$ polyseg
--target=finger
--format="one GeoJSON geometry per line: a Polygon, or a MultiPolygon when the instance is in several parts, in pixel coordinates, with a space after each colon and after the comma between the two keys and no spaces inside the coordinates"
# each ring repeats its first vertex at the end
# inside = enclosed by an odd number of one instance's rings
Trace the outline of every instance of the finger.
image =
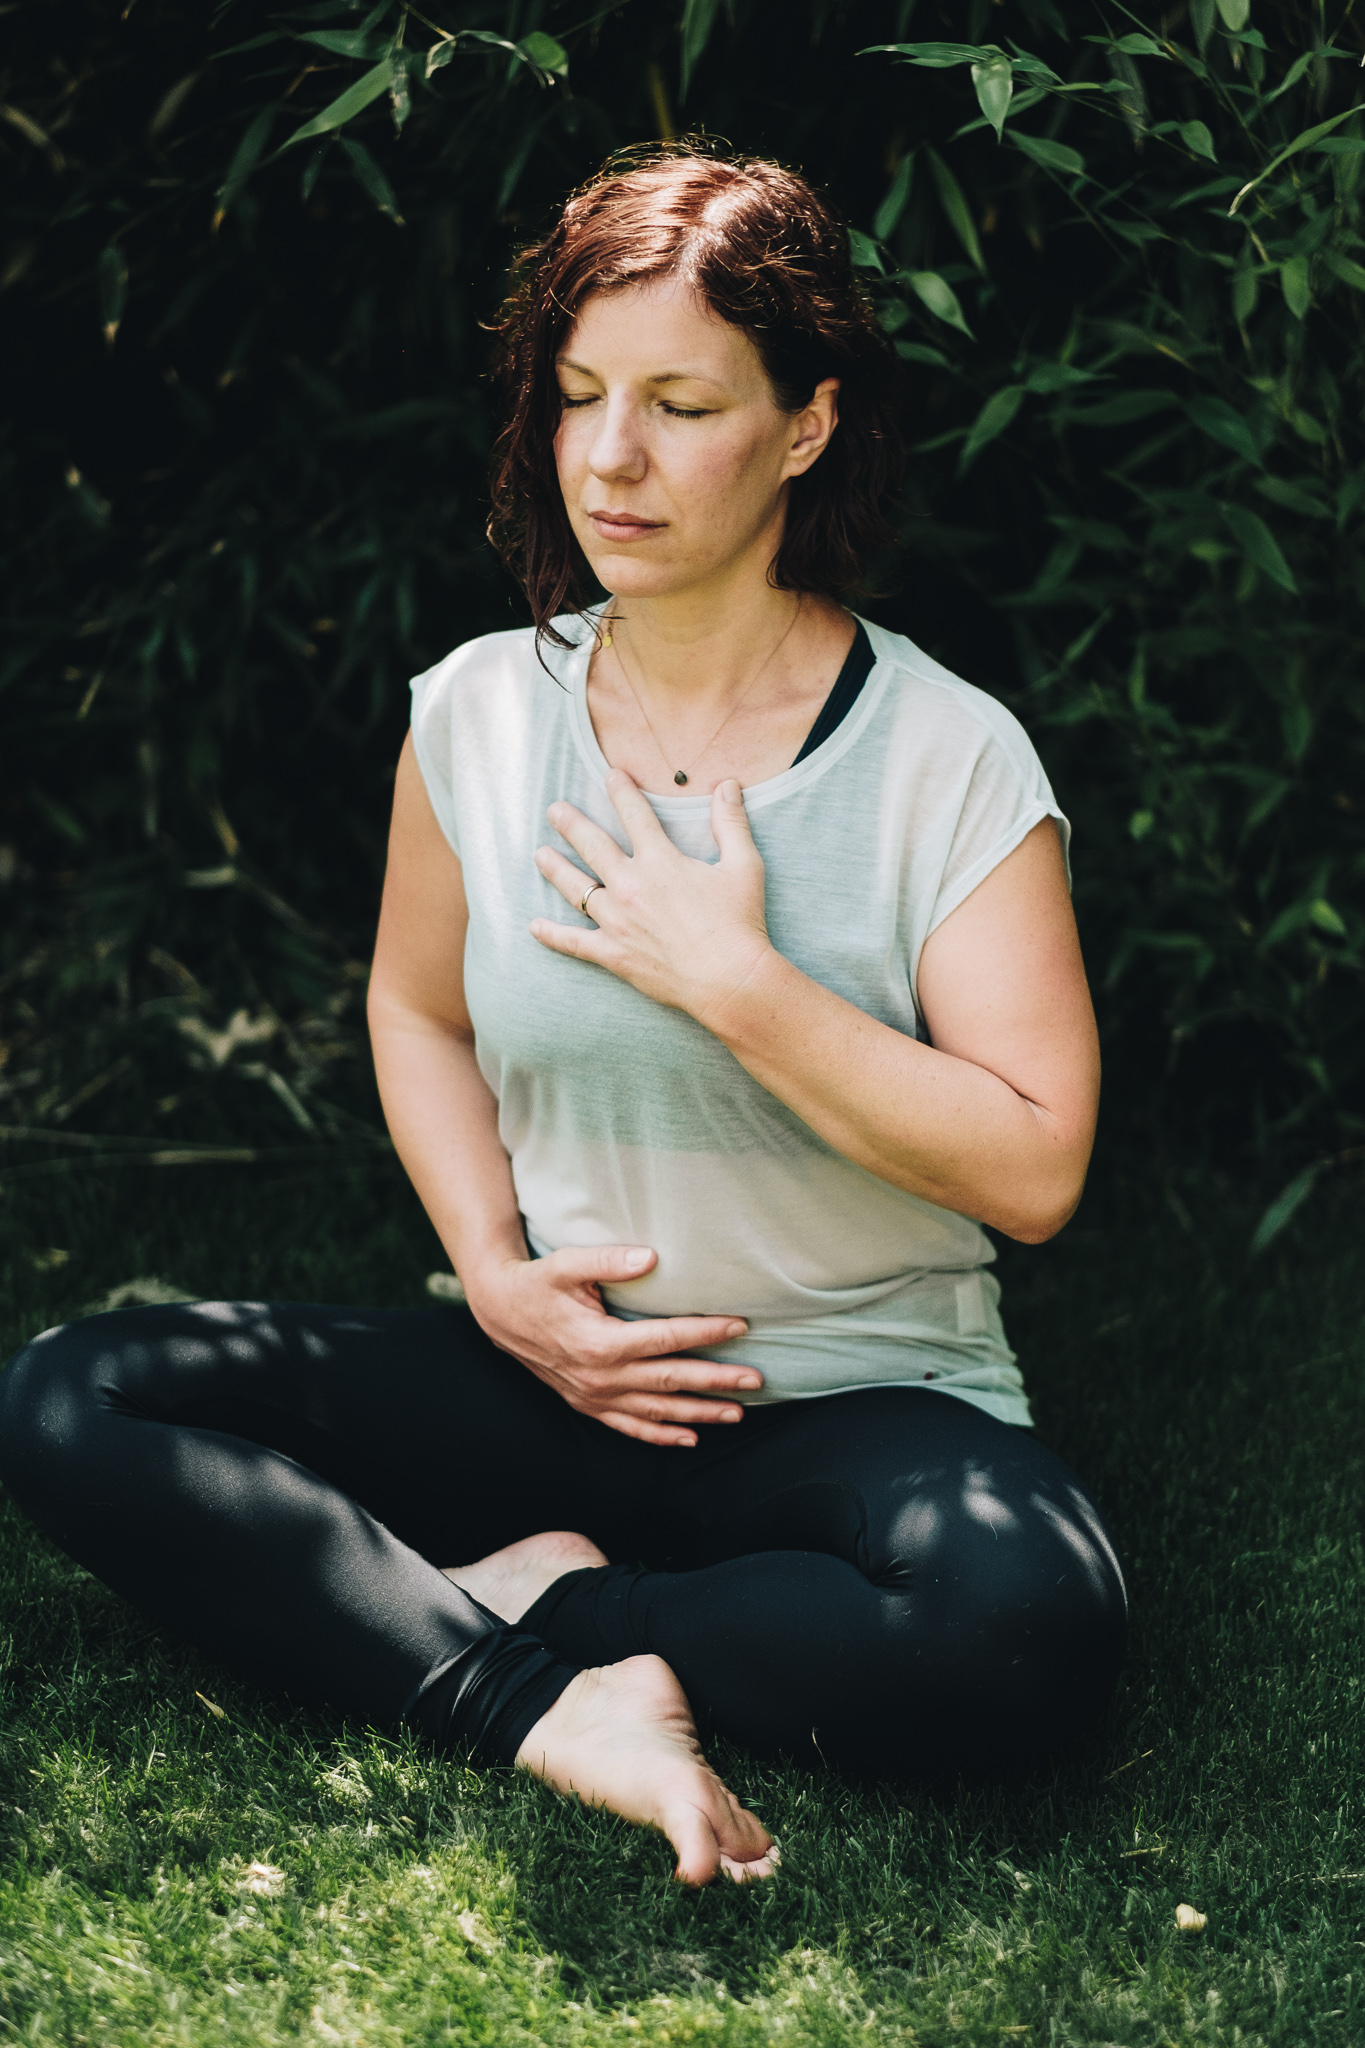
{"type": "Polygon", "coordinates": [[[728,857],[758,857],[740,785],[737,780],[728,779],[715,787],[710,810],[712,831],[723,862],[728,857]]]}
{"type": "Polygon", "coordinates": [[[629,1371],[632,1378],[631,1391],[656,1397],[660,1395],[706,1395],[722,1398],[759,1390],[763,1380],[756,1368],[746,1364],[724,1364],[683,1357],[671,1357],[662,1363],[646,1359],[625,1359],[617,1361],[607,1369],[616,1372],[629,1371]]]}
{"type": "Polygon", "coordinates": [[[627,771],[615,768],[606,778],[606,789],[616,811],[627,831],[633,850],[638,853],[645,842],[652,836],[666,842],[666,836],[651,805],[627,771]]]}
{"type": "Polygon", "coordinates": [[[529,926],[530,935],[549,950],[605,967],[610,967],[604,956],[602,934],[597,930],[574,926],[563,926],[549,919],[537,918],[529,926]]]}
{"type": "Polygon", "coordinates": [[[720,1423],[736,1424],[743,1420],[743,1407],[720,1398],[703,1398],[657,1393],[648,1390],[630,1389],[611,1393],[612,1413],[630,1414],[636,1419],[666,1426],[689,1428],[720,1423]]]}
{"type": "Polygon", "coordinates": [[[620,1245],[601,1245],[578,1247],[565,1247],[548,1255],[541,1263],[545,1270],[572,1282],[613,1283],[639,1278],[657,1263],[657,1253],[649,1247],[620,1245]]]}
{"type": "Polygon", "coordinates": [[[609,881],[613,872],[619,874],[629,861],[629,857],[610,834],[567,801],[560,800],[548,806],[547,817],[552,826],[604,881],[609,881]]]}
{"type": "Polygon", "coordinates": [[[747,1334],[747,1323],[738,1317],[721,1316],[680,1315],[675,1317],[643,1318],[628,1325],[630,1355],[641,1358],[655,1358],[718,1345],[732,1341],[747,1334]]]}
{"type": "Polygon", "coordinates": [[[696,1448],[697,1438],[691,1430],[658,1425],[612,1410],[597,1414],[595,1419],[626,1436],[661,1447],[696,1448]]]}
{"type": "Polygon", "coordinates": [[[585,874],[582,869],[552,848],[542,847],[536,851],[535,862],[540,872],[569,904],[580,910],[585,891],[598,885],[595,877],[585,874]]]}

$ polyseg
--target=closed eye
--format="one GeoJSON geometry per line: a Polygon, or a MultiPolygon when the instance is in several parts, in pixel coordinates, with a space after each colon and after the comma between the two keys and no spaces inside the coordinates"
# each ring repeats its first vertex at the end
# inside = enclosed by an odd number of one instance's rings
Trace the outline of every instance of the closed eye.
{"type": "MultiPolygon", "coordinates": [[[[709,416],[713,409],[701,408],[686,408],[661,400],[659,408],[670,417],[690,420],[709,416]]],[[[580,409],[599,402],[599,394],[572,395],[560,392],[561,402],[565,409],[580,409]]]]}

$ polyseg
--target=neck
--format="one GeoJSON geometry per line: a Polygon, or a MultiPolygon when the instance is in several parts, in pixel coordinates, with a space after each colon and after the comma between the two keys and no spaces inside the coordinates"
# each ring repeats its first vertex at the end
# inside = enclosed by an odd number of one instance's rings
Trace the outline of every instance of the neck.
{"type": "Polygon", "coordinates": [[[821,601],[772,587],[765,578],[756,587],[752,575],[716,586],[653,597],[616,594],[608,607],[637,688],[646,688],[653,703],[662,706],[685,700],[690,706],[713,705],[718,711],[735,702],[753,681],[756,672],[786,637],[795,639],[803,613],[822,610],[821,601]]]}

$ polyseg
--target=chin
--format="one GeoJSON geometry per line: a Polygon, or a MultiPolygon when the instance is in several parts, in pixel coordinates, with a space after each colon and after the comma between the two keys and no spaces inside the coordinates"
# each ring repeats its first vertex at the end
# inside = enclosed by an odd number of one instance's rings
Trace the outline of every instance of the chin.
{"type": "Polygon", "coordinates": [[[594,575],[605,590],[619,596],[653,597],[667,595],[696,581],[695,575],[677,565],[647,562],[635,555],[609,553],[587,557],[594,575]]]}

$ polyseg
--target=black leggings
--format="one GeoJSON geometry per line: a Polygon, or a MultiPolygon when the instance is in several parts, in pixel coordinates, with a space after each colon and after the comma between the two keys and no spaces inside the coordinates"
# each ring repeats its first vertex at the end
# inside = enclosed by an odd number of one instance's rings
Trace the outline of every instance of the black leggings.
{"type": "Polygon", "coordinates": [[[488,1341],[467,1313],[219,1303],[115,1311],[52,1330],[23,1349],[0,1382],[0,1474],[43,1533],[139,1608],[252,1679],[383,1725],[407,1721],[444,1744],[471,1742],[487,1759],[508,1760],[577,1669],[654,1651],[677,1673],[701,1726],[751,1748],[885,1771],[1013,1768],[1092,1722],[1113,1688],[1127,1627],[1122,1571],[1098,1510],[1072,1473],[1029,1434],[936,1390],[879,1388],[748,1410],[741,1424],[704,1426],[696,1450],[648,1446],[584,1417],[488,1341]],[[561,1577],[516,1627],[508,1627],[440,1574],[536,1531],[580,1530],[614,1562],[561,1577]]]}

